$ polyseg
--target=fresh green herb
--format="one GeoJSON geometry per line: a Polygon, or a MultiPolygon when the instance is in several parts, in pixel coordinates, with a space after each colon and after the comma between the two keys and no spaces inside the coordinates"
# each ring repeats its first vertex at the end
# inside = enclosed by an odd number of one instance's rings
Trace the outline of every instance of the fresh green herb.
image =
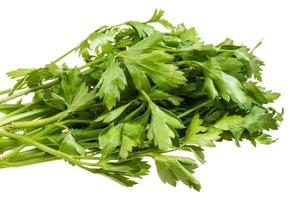
{"type": "Polygon", "coordinates": [[[200,184],[193,174],[195,168],[204,161],[203,147],[215,147],[217,142],[234,141],[239,147],[241,140],[249,140],[255,147],[257,143],[270,144],[276,140],[269,135],[268,131],[278,129],[283,114],[266,105],[278,99],[279,94],[265,89],[261,85],[263,62],[253,54],[253,50],[241,45],[234,44],[229,38],[217,45],[207,44],[201,40],[194,28],[187,28],[182,24],[175,26],[163,18],[163,11],[156,10],[151,18],[145,22],[130,21],[114,26],[103,26],[92,33],[77,46],[54,61],[38,69],[20,69],[6,73],[11,78],[17,81],[12,88],[1,91],[0,110],[4,114],[0,120],[0,168],[15,167],[61,159],[90,172],[105,175],[128,187],[136,184],[135,178],[141,178],[149,172],[150,165],[143,158],[149,157],[155,160],[160,180],[175,186],[179,181],[197,190],[201,188],[200,184]],[[84,65],[73,68],[61,63],[69,53],[84,59],[84,65]],[[185,151],[192,152],[193,158],[167,154],[174,151],[185,151]],[[34,95],[29,103],[21,103],[26,94],[34,95]],[[155,25],[163,26],[166,31],[162,32],[155,25]]]}

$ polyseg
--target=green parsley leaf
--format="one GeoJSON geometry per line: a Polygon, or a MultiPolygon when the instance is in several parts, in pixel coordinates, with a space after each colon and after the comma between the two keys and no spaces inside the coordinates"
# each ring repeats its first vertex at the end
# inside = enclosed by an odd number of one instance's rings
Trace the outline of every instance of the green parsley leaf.
{"type": "Polygon", "coordinates": [[[186,131],[186,135],[184,140],[184,144],[194,144],[200,146],[214,147],[214,141],[218,140],[222,131],[219,129],[218,129],[211,127],[208,128],[200,125],[204,122],[199,118],[199,115],[195,115],[192,119],[190,124],[187,130],[186,131]]]}
{"type": "Polygon", "coordinates": [[[119,154],[122,159],[126,159],[128,156],[130,151],[131,153],[134,147],[142,147],[143,143],[145,139],[145,133],[148,120],[149,116],[149,112],[146,112],[141,116],[133,121],[124,124],[122,135],[122,139],[119,154]]]}
{"type": "Polygon", "coordinates": [[[105,158],[106,157],[112,153],[121,143],[121,135],[123,127],[123,124],[119,124],[116,126],[111,126],[105,129],[100,133],[99,138],[100,147],[102,148],[102,154],[105,158]]]}
{"type": "Polygon", "coordinates": [[[158,10],[156,9],[153,14],[151,18],[147,21],[147,23],[158,22],[163,16],[164,15],[164,11],[162,10],[158,10]]]}
{"type": "Polygon", "coordinates": [[[130,26],[135,29],[138,34],[140,38],[146,38],[146,37],[151,35],[155,32],[154,31],[153,27],[150,26],[146,24],[135,21],[128,21],[126,24],[130,26]]]}
{"type": "Polygon", "coordinates": [[[9,78],[13,79],[25,76],[32,72],[33,70],[34,72],[34,69],[20,68],[15,70],[14,70],[6,73],[9,78]]]}
{"type": "Polygon", "coordinates": [[[153,140],[156,147],[157,145],[160,150],[162,150],[166,151],[167,150],[171,147],[172,143],[171,139],[175,137],[175,133],[173,129],[180,129],[184,128],[184,127],[181,121],[172,113],[167,110],[159,108],[157,105],[152,102],[150,104],[151,116],[151,120],[147,136],[149,140],[153,140]]]}
{"type": "Polygon", "coordinates": [[[65,101],[69,110],[71,111],[75,111],[81,109],[85,106],[92,102],[92,101],[95,97],[95,92],[93,91],[89,91],[89,89],[83,81],[81,73],[77,68],[74,68],[74,69],[70,71],[68,75],[62,78],[61,85],[63,92],[63,99],[59,96],[53,95],[54,99],[58,98],[58,102],[63,101],[65,101]]]}
{"type": "Polygon", "coordinates": [[[273,139],[272,136],[271,136],[268,134],[261,134],[261,135],[257,137],[257,141],[262,144],[268,145],[273,143],[277,141],[273,139]]]}
{"type": "Polygon", "coordinates": [[[178,106],[183,100],[183,98],[170,94],[158,89],[152,89],[148,94],[151,100],[160,100],[158,101],[162,100],[167,101],[173,104],[174,105],[178,106]]]}
{"type": "Polygon", "coordinates": [[[139,158],[135,159],[133,159],[117,162],[109,162],[101,163],[100,165],[102,168],[111,172],[117,173],[124,176],[137,177],[139,178],[143,176],[148,174],[150,167],[150,165],[145,161],[143,161],[139,158]]]}
{"type": "Polygon", "coordinates": [[[153,46],[158,44],[161,41],[162,37],[159,32],[143,40],[132,47],[126,52],[122,54],[124,62],[128,69],[137,88],[137,89],[141,88],[148,91],[148,83],[147,79],[144,75],[149,76],[160,88],[164,89],[168,89],[172,87],[176,87],[180,84],[184,84],[187,79],[183,76],[183,72],[179,71],[177,66],[172,64],[173,58],[171,55],[164,52],[160,50],[150,50],[153,46]]]}
{"type": "Polygon", "coordinates": [[[191,159],[190,158],[173,156],[162,155],[158,155],[154,157],[157,169],[158,174],[160,178],[164,183],[168,183],[173,186],[176,186],[177,181],[181,181],[185,184],[199,191],[201,187],[200,184],[196,178],[192,175],[193,171],[197,166],[195,162],[191,159]]]}
{"type": "Polygon", "coordinates": [[[211,97],[215,97],[218,93],[224,100],[228,101],[232,100],[237,103],[238,103],[240,107],[247,109],[250,109],[252,104],[250,99],[246,94],[244,91],[242,84],[235,78],[221,71],[214,69],[205,68],[206,77],[212,80],[207,80],[206,87],[211,97]]]}
{"type": "Polygon", "coordinates": [[[73,155],[84,155],[85,153],[85,148],[80,145],[72,135],[70,132],[68,132],[61,143],[59,147],[59,150],[66,153],[73,155]]]}
{"type": "Polygon", "coordinates": [[[96,122],[104,121],[102,122],[106,123],[110,123],[111,122],[120,116],[132,103],[133,102],[129,102],[129,103],[119,107],[113,110],[98,117],[95,121],[96,122]]]}
{"type": "Polygon", "coordinates": [[[270,103],[274,101],[278,98],[279,98],[280,94],[275,92],[269,91],[271,90],[267,91],[266,92],[265,88],[261,87],[257,85],[256,84],[256,83],[249,81],[250,82],[246,82],[244,85],[247,92],[254,100],[261,104],[263,104],[270,103]]]}
{"type": "Polygon", "coordinates": [[[243,125],[242,126],[246,128],[250,133],[253,133],[259,130],[268,130],[273,129],[271,130],[276,130],[278,127],[277,123],[275,119],[273,119],[273,114],[266,111],[265,109],[255,106],[250,113],[246,116],[245,116],[243,125]]]}
{"type": "Polygon", "coordinates": [[[120,100],[120,91],[124,90],[127,84],[126,78],[124,73],[122,69],[120,68],[120,64],[115,62],[109,66],[103,74],[97,85],[100,89],[99,88],[98,96],[103,99],[104,103],[105,103],[107,108],[110,110],[116,105],[116,102],[120,100]]]}

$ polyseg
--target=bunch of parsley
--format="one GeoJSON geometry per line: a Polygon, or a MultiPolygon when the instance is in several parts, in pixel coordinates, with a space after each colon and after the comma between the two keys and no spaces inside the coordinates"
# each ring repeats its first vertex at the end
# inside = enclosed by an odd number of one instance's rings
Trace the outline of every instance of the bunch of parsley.
{"type": "Polygon", "coordinates": [[[227,39],[217,45],[206,44],[199,37],[194,28],[187,28],[182,24],[174,26],[163,18],[163,11],[157,10],[147,22],[130,21],[114,26],[103,26],[92,33],[76,47],[56,60],[38,69],[20,69],[7,73],[9,77],[16,80],[16,84],[10,89],[1,91],[0,110],[4,115],[0,120],[0,168],[16,167],[62,159],[74,165],[94,173],[105,175],[127,186],[135,185],[136,178],[141,178],[149,172],[150,166],[143,157],[150,157],[154,160],[161,180],[174,186],[179,181],[199,191],[200,184],[193,174],[199,163],[204,163],[203,147],[215,147],[215,142],[233,141],[239,146],[241,140],[248,140],[252,143],[270,144],[276,141],[268,134],[268,130],[276,130],[283,114],[266,105],[276,100],[280,95],[260,86],[263,62],[246,46],[234,44],[232,40],[227,39]],[[68,54],[77,54],[85,61],[84,65],[72,68],[60,63],[68,54]],[[192,152],[193,158],[167,154],[176,150],[192,152]],[[22,98],[28,94],[34,95],[29,103],[23,103],[22,98]],[[167,31],[161,32],[157,27],[161,26],[167,31]]]}

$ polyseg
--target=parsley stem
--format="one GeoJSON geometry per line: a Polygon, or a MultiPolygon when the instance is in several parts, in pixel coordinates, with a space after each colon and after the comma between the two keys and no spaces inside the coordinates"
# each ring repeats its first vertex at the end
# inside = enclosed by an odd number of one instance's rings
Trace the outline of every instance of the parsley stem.
{"type": "Polygon", "coordinates": [[[3,126],[10,123],[11,122],[13,122],[24,118],[29,117],[40,114],[46,113],[52,109],[50,108],[46,108],[44,109],[39,109],[31,111],[30,111],[16,115],[6,118],[2,118],[0,124],[0,126],[3,126]]]}
{"type": "MultiPolygon", "coordinates": [[[[75,159],[73,155],[68,154],[52,148],[46,145],[40,143],[26,136],[10,133],[3,129],[0,129],[0,135],[14,139],[18,140],[18,141],[23,143],[29,146],[33,146],[45,152],[55,156],[58,157],[54,159],[56,159],[61,158],[69,162],[74,165],[78,166],[83,169],[93,172],[98,173],[98,169],[92,169],[85,166],[96,166],[99,164],[95,163],[89,163],[75,159]]],[[[28,161],[28,164],[39,163],[40,160],[35,160],[31,162],[28,161]]],[[[0,168],[3,167],[0,161],[0,168]]],[[[23,166],[23,164],[19,166],[23,166]]]]}
{"type": "Polygon", "coordinates": [[[192,48],[185,48],[187,49],[183,48],[184,49],[180,48],[182,49],[172,48],[159,48],[167,52],[172,53],[180,53],[185,52],[192,51],[196,48],[190,47],[192,48]]]}
{"type": "Polygon", "coordinates": [[[196,65],[200,67],[203,67],[203,64],[201,62],[193,60],[187,61],[189,60],[185,60],[181,61],[175,62],[180,65],[183,64],[192,65],[196,65]]]}
{"type": "Polygon", "coordinates": [[[27,145],[36,147],[37,148],[43,151],[56,156],[65,160],[69,161],[69,162],[78,166],[84,168],[80,163],[80,162],[72,157],[72,155],[70,155],[52,148],[38,142],[25,136],[11,133],[3,129],[0,130],[0,135],[14,139],[15,139],[27,145]]]}
{"type": "MultiPolygon", "coordinates": [[[[39,142],[41,142],[45,141],[45,138],[40,136],[46,135],[46,134],[54,132],[56,129],[55,130],[56,125],[52,125],[54,126],[47,126],[47,127],[43,129],[39,129],[39,128],[34,130],[27,133],[25,133],[25,135],[30,137],[39,142]]],[[[13,149],[12,151],[16,148],[18,148],[19,142],[11,139],[5,138],[0,138],[0,145],[2,148],[9,149],[13,149]]],[[[25,147],[27,145],[21,144],[25,147]]]]}
{"type": "Polygon", "coordinates": [[[52,156],[39,156],[41,157],[31,159],[23,160],[24,161],[10,162],[0,162],[0,168],[17,167],[28,166],[26,165],[36,164],[44,162],[57,160],[61,158],[53,156],[52,156]]]}
{"type": "Polygon", "coordinates": [[[0,160],[1,161],[5,159],[8,159],[15,155],[23,149],[26,145],[23,144],[15,148],[8,153],[1,157],[0,160]]]}
{"type": "Polygon", "coordinates": [[[77,47],[74,47],[74,48],[65,53],[61,56],[53,61],[53,63],[56,63],[61,60],[74,51],[78,50],[77,49],[77,47]]]}
{"type": "Polygon", "coordinates": [[[57,121],[66,115],[68,113],[65,111],[63,111],[51,117],[46,118],[37,120],[35,121],[26,121],[12,122],[11,124],[11,128],[17,129],[28,128],[33,128],[43,126],[48,124],[53,123],[57,121]]]}
{"type": "Polygon", "coordinates": [[[8,96],[4,98],[0,99],[0,104],[11,100],[21,96],[25,95],[29,93],[34,92],[38,90],[48,88],[58,83],[59,81],[59,79],[55,79],[57,80],[54,80],[46,84],[44,84],[37,86],[21,91],[10,96],[8,96]]]}
{"type": "Polygon", "coordinates": [[[18,145],[20,144],[16,141],[12,140],[8,138],[0,138],[0,151],[3,149],[9,149],[17,147],[17,145],[18,145]]]}
{"type": "Polygon", "coordinates": [[[23,107],[23,105],[21,104],[0,104],[0,110],[16,110],[23,107]]]}
{"type": "Polygon", "coordinates": [[[143,96],[145,99],[149,104],[150,105],[153,103],[151,99],[148,95],[144,90],[142,90],[140,91],[143,96]]]}
{"type": "Polygon", "coordinates": [[[39,99],[38,101],[34,101],[28,104],[24,105],[22,105],[22,107],[8,114],[1,118],[2,121],[4,119],[12,116],[23,112],[28,110],[32,107],[41,103],[41,102],[39,99]]]}
{"type": "Polygon", "coordinates": [[[212,101],[213,100],[208,100],[204,102],[188,110],[184,112],[177,116],[180,118],[181,118],[199,109],[202,107],[203,107],[211,103],[212,101]]]}
{"type": "Polygon", "coordinates": [[[79,70],[86,68],[86,67],[90,67],[91,65],[99,63],[105,60],[107,58],[103,56],[99,58],[86,63],[86,64],[83,65],[78,67],[78,69],[81,69],[79,70]]]}
{"type": "Polygon", "coordinates": [[[0,91],[0,95],[8,93],[12,90],[10,89],[7,89],[0,91]]]}

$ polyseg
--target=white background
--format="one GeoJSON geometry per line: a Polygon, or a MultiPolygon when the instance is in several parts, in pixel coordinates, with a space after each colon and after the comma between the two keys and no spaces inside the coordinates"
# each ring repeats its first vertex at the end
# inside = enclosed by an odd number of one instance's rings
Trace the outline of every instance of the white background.
{"type": "Polygon", "coordinates": [[[3,89],[12,85],[5,76],[6,71],[20,67],[34,67],[41,66],[51,61],[80,42],[83,38],[99,26],[107,24],[112,25],[128,20],[145,20],[149,18],[155,8],[164,9],[166,17],[174,23],[184,22],[189,26],[195,26],[203,39],[210,43],[217,43],[228,37],[232,38],[237,42],[253,47],[259,40],[263,39],[263,44],[256,52],[266,63],[264,70],[264,83],[268,88],[282,93],[280,100],[274,106],[278,108],[285,107],[285,119],[280,129],[272,134],[280,138],[276,144],[254,148],[246,142],[242,144],[242,148],[237,148],[231,143],[218,144],[217,148],[206,150],[207,162],[196,171],[196,176],[202,184],[203,188],[199,193],[180,184],[175,188],[164,184],[159,180],[153,166],[150,175],[141,180],[139,185],[132,188],[125,188],[104,177],[89,173],[60,161],[26,167],[0,170],[0,200],[28,199],[33,200],[40,199],[44,200],[59,199],[157,199],[196,199],[200,200],[211,199],[235,200],[256,199],[270,200],[275,199],[290,199],[290,135],[289,130],[290,90],[290,38],[289,24],[290,14],[290,7],[286,1],[278,0],[271,1],[263,0],[241,0],[237,1],[229,0],[196,0],[107,0],[103,1],[91,0],[68,1],[52,0],[43,1],[35,0],[10,0],[0,2],[0,88],[3,89]]]}

